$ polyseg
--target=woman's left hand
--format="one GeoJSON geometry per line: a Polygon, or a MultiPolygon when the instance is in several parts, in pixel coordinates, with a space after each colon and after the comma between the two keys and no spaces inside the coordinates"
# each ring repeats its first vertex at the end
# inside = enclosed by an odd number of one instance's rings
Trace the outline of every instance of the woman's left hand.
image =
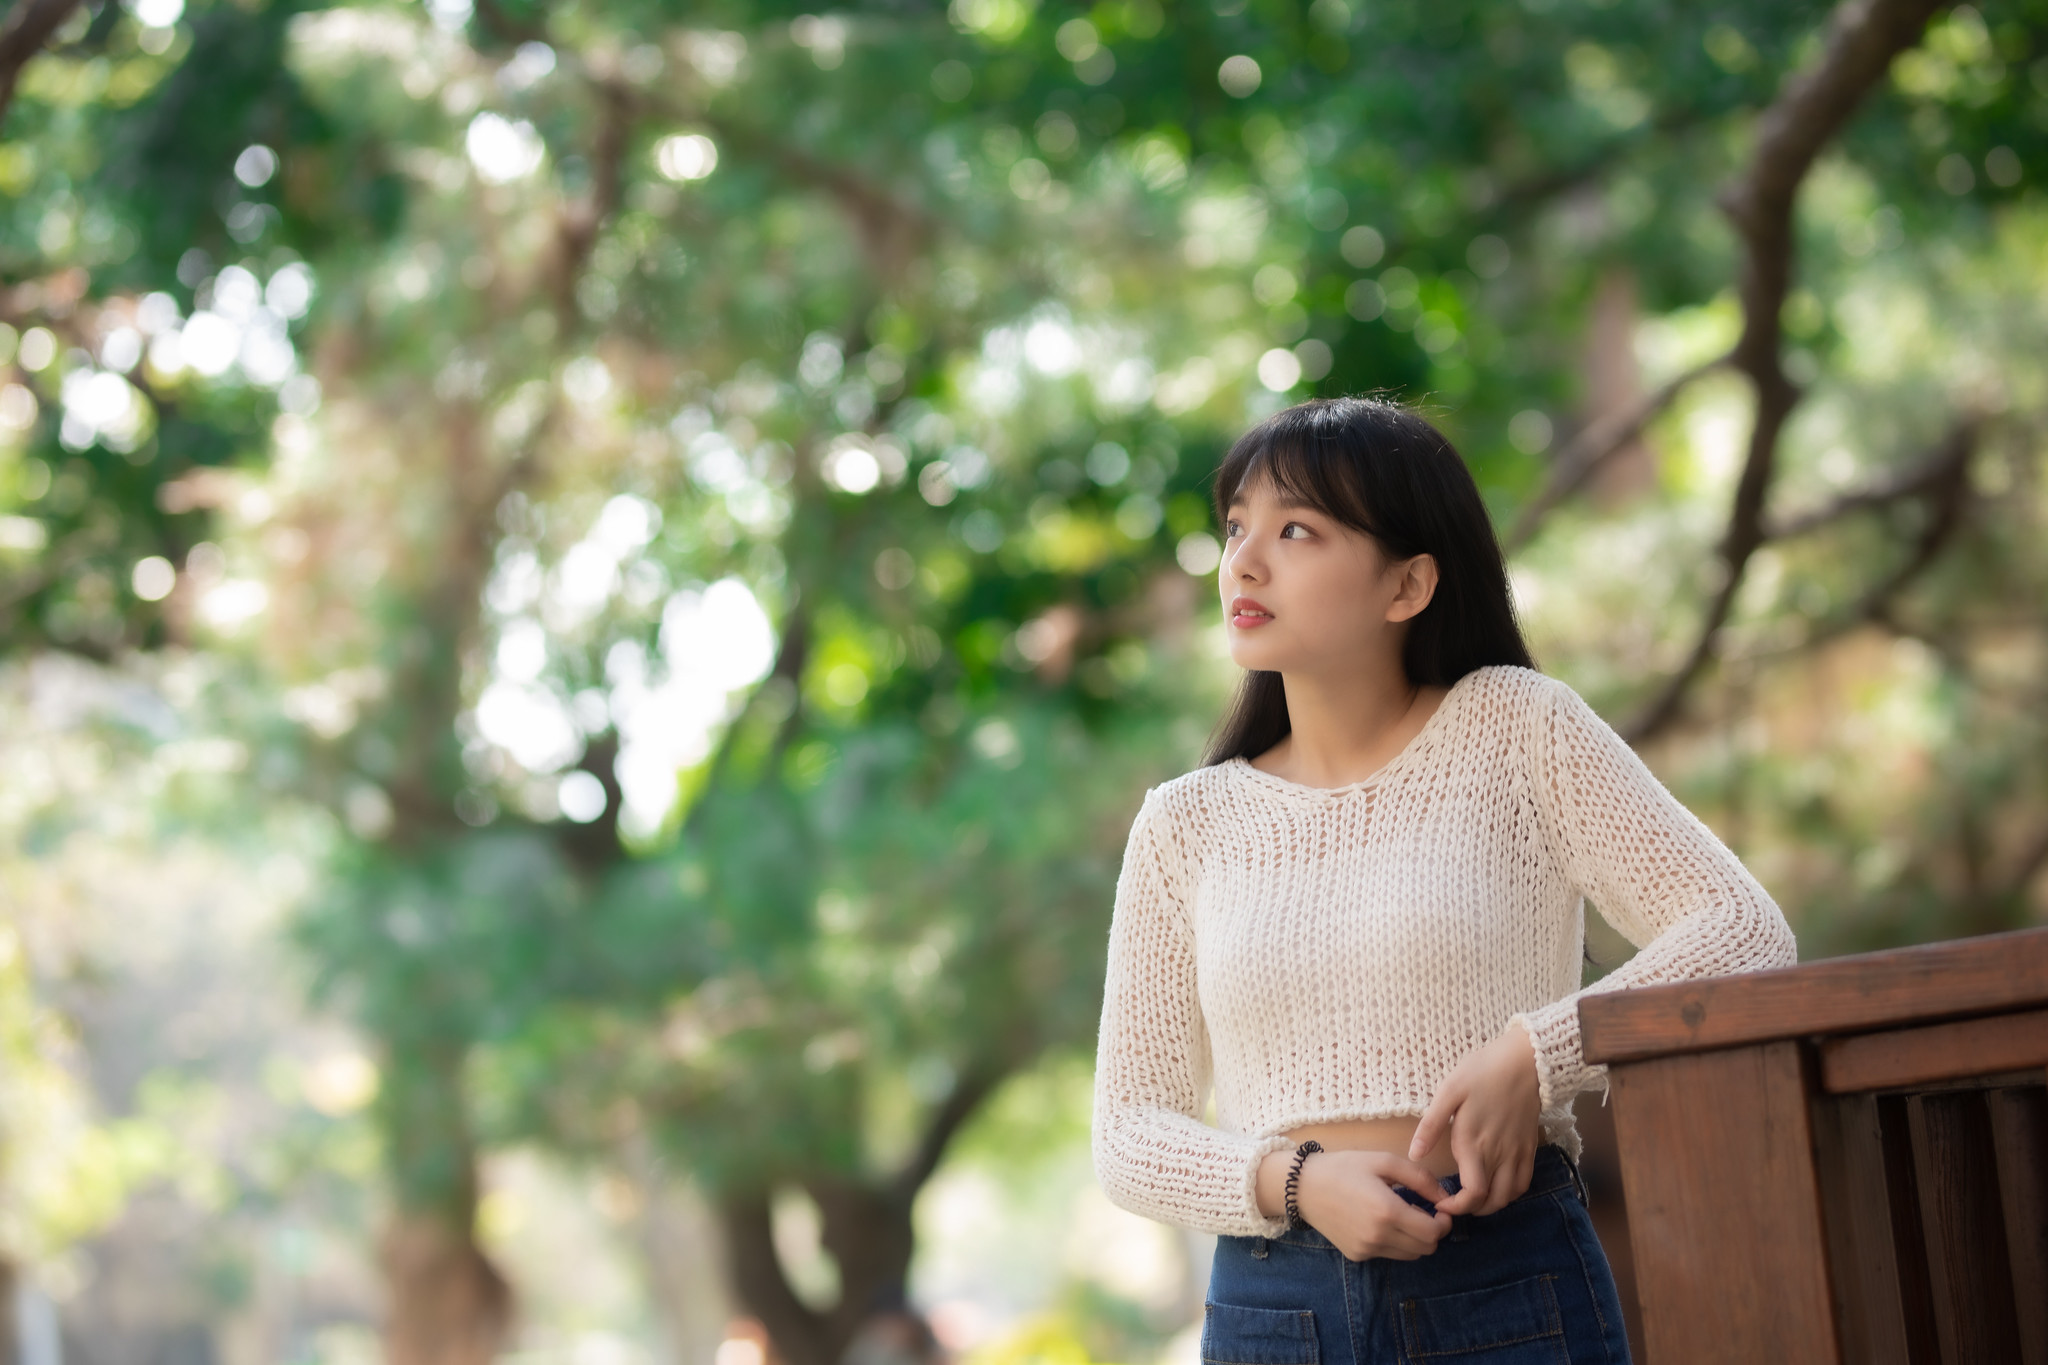
{"type": "Polygon", "coordinates": [[[1447,1129],[1460,1180],[1460,1190],[1435,1205],[1438,1211],[1456,1214],[1490,1214],[1502,1208],[1529,1188],[1539,1135],[1540,1096],[1532,1042],[1520,1023],[1511,1023],[1498,1038],[1465,1056],[1434,1094],[1414,1133],[1409,1154],[1416,1161],[1438,1146],[1447,1129]]]}

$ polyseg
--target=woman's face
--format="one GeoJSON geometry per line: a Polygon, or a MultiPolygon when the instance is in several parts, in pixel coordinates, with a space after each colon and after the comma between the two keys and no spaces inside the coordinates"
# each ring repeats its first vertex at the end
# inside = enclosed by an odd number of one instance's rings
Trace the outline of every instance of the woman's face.
{"type": "Polygon", "coordinates": [[[1390,561],[1375,539],[1318,510],[1286,501],[1265,477],[1257,477],[1243,485],[1227,510],[1219,586],[1231,659],[1243,668],[1305,674],[1355,671],[1381,655],[1398,662],[1401,624],[1426,607],[1437,580],[1435,561],[1428,554],[1390,561]]]}

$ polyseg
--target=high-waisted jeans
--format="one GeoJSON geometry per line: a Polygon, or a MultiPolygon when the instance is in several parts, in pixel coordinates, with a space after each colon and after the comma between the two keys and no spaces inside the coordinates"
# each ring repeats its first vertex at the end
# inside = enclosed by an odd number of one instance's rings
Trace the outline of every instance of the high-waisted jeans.
{"type": "MultiPolygon", "coordinates": [[[[1223,1235],[1217,1239],[1200,1342],[1203,1365],[1579,1365],[1624,1365],[1630,1358],[1616,1287],[1584,1202],[1576,1169],[1561,1148],[1549,1143],[1538,1149],[1531,1184],[1524,1194],[1492,1215],[1458,1215],[1434,1252],[1415,1260],[1348,1260],[1325,1236],[1303,1223],[1277,1238],[1223,1235]]],[[[1426,1210],[1429,1201],[1398,1185],[1401,1197],[1426,1210]]],[[[1460,1185],[1455,1175],[1442,1182],[1453,1193],[1460,1185]]]]}

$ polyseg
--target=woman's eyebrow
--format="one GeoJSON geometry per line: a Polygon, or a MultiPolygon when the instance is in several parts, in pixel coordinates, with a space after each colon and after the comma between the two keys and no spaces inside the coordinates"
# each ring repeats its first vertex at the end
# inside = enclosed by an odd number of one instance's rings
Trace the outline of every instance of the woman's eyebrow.
{"type": "MultiPolygon", "coordinates": [[[[1275,500],[1274,506],[1282,512],[1306,512],[1323,514],[1321,509],[1312,504],[1302,501],[1281,498],[1275,500]]],[[[1246,505],[1246,501],[1239,497],[1226,505],[1226,512],[1233,512],[1243,509],[1246,505]]]]}

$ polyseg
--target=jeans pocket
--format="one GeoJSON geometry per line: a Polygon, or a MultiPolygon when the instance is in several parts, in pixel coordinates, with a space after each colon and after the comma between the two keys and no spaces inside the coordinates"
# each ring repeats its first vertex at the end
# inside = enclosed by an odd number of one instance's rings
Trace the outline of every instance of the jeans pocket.
{"type": "Polygon", "coordinates": [[[1202,1365],[1318,1365],[1318,1349],[1313,1310],[1269,1309],[1210,1302],[1205,1304],[1200,1349],[1202,1365]]]}
{"type": "Polygon", "coordinates": [[[1443,1361],[1463,1365],[1568,1365],[1569,1355],[1552,1275],[1543,1274],[1484,1289],[1425,1298],[1410,1298],[1399,1303],[1404,1356],[1410,1361],[1443,1361]]]}

